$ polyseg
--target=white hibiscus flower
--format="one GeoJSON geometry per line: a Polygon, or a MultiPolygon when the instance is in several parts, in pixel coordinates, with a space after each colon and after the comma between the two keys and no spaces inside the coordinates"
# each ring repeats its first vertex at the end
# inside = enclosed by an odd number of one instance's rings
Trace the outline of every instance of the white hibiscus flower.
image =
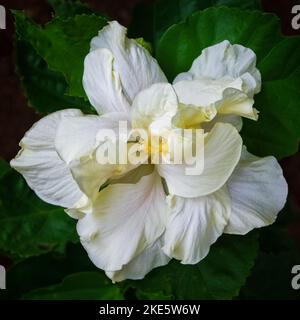
{"type": "MultiPolygon", "coordinates": [[[[155,60],[137,41],[126,38],[126,29],[115,22],[111,22],[91,41],[91,50],[85,59],[83,83],[87,96],[99,115],[84,115],[78,110],[69,109],[54,113],[42,119],[30,129],[20,143],[22,150],[10,164],[22,174],[31,188],[46,202],[65,207],[68,214],[78,220],[77,229],[81,242],[94,264],[105,271],[114,282],[129,279],[141,279],[153,268],[167,264],[172,257],[178,259],[185,264],[196,264],[207,255],[210,247],[222,233],[244,234],[253,229],[273,223],[286,200],[288,190],[280,167],[274,157],[258,158],[248,153],[238,132],[242,126],[241,116],[257,120],[257,112],[253,107],[253,95],[260,91],[261,82],[255,55],[251,50],[225,41],[208,48],[194,61],[190,70],[177,76],[171,86],[155,60]],[[119,121],[127,121],[129,129],[142,128],[155,135],[157,129],[200,128],[205,129],[204,144],[205,149],[203,173],[197,175],[186,175],[187,164],[101,164],[98,150],[103,145],[98,132],[104,129],[118,132],[119,121]]],[[[159,155],[170,152],[169,142],[161,142],[150,147],[159,155]]]]}

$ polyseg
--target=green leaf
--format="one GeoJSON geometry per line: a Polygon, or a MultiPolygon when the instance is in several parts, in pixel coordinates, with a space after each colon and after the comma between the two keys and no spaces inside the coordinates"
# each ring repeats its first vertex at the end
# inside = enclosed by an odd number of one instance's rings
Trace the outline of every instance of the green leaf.
{"type": "Polygon", "coordinates": [[[155,27],[156,33],[155,38],[156,42],[168,28],[174,24],[179,22],[196,12],[213,6],[220,6],[224,5],[230,7],[238,7],[242,9],[260,9],[260,2],[257,0],[192,0],[162,0],[158,1],[155,7],[155,27]]]}
{"type": "Polygon", "coordinates": [[[65,79],[61,73],[52,71],[48,67],[46,63],[36,52],[30,44],[24,41],[17,41],[16,48],[17,46],[16,61],[18,72],[21,77],[22,83],[30,103],[38,112],[45,114],[68,108],[78,108],[87,113],[95,112],[93,108],[88,102],[81,98],[67,96],[65,92],[69,89],[65,79]]]}
{"type": "Polygon", "coordinates": [[[64,18],[72,17],[76,15],[85,14],[90,14],[94,13],[93,11],[84,4],[79,1],[63,0],[47,0],[48,2],[54,10],[55,12],[55,16],[66,19],[64,18]]]}
{"type": "Polygon", "coordinates": [[[91,40],[106,23],[106,19],[95,15],[79,15],[63,20],[56,18],[43,28],[35,24],[27,18],[22,12],[14,11],[16,30],[19,39],[30,43],[37,52],[47,63],[50,69],[56,71],[61,72],[64,76],[69,86],[68,94],[72,96],[86,97],[82,84],[82,80],[84,63],[84,57],[88,54],[91,40]]]}
{"type": "Polygon", "coordinates": [[[300,91],[297,85],[300,81],[300,62],[299,57],[300,37],[284,38],[280,33],[279,21],[275,16],[257,11],[244,11],[232,8],[221,7],[207,9],[193,15],[185,21],[169,28],[160,40],[157,52],[159,63],[171,81],[179,73],[189,69],[194,59],[199,56],[203,49],[226,39],[233,43],[237,43],[250,48],[257,54],[257,68],[261,71],[263,84],[261,93],[255,96],[255,106],[260,112],[260,116],[257,122],[245,119],[242,134],[245,144],[251,152],[261,156],[274,155],[279,158],[294,154],[297,150],[300,137],[300,109],[297,104],[300,99],[300,91]]]}
{"type": "Polygon", "coordinates": [[[122,300],[123,297],[118,286],[113,284],[103,273],[97,272],[83,272],[81,273],[77,273],[66,277],[61,284],[58,284],[50,287],[38,289],[33,291],[29,293],[24,296],[25,299],[52,300],[67,300],[78,299],[83,300],[87,299],[91,300],[122,300]]]}
{"type": "Polygon", "coordinates": [[[0,223],[1,227],[0,238],[0,249],[13,255],[20,257],[26,257],[43,253],[53,250],[63,252],[65,246],[68,241],[78,242],[78,237],[76,233],[75,222],[66,214],[62,208],[57,207],[47,204],[41,200],[30,190],[25,181],[18,173],[11,169],[0,179],[0,223]]]}
{"type": "Polygon", "coordinates": [[[208,256],[202,261],[196,265],[183,265],[173,260],[168,266],[155,269],[142,281],[130,282],[127,284],[137,289],[137,297],[145,299],[160,297],[168,298],[172,296],[176,299],[230,299],[238,295],[240,289],[244,284],[254,264],[258,249],[258,244],[257,233],[253,232],[245,236],[231,236],[225,235],[213,245],[208,256]]]}
{"type": "Polygon", "coordinates": [[[219,6],[238,7],[242,9],[261,9],[260,0],[160,0],[150,4],[141,4],[136,7],[133,14],[133,20],[129,28],[129,34],[136,38],[142,36],[147,40],[155,43],[155,45],[166,30],[172,25],[177,23],[198,11],[213,6],[219,6]]]}
{"type": "Polygon", "coordinates": [[[244,142],[250,151],[262,156],[269,155],[273,155],[279,158],[291,155],[297,152],[300,138],[300,107],[299,109],[300,93],[299,87],[300,79],[300,37],[283,40],[275,46],[271,52],[257,65],[262,74],[263,85],[262,90],[255,98],[255,106],[260,112],[259,122],[253,122],[245,119],[242,134],[244,142]]]}
{"type": "Polygon", "coordinates": [[[242,11],[237,9],[221,7],[219,8],[210,8],[199,12],[193,15],[183,22],[173,26],[164,34],[159,43],[157,55],[160,63],[168,77],[171,81],[178,73],[186,71],[191,67],[193,60],[199,56],[204,48],[220,42],[224,40],[228,40],[232,43],[236,43],[241,44],[254,50],[258,59],[259,63],[281,39],[279,28],[278,20],[275,16],[257,11],[242,11]]]}
{"type": "Polygon", "coordinates": [[[295,36],[293,37],[281,37],[279,41],[264,58],[259,61],[259,70],[263,73],[264,81],[269,81],[282,80],[290,76],[294,72],[296,68],[300,66],[299,58],[300,48],[300,36],[295,36]],[[276,63],[276,68],[274,67],[274,63],[276,63]]]}
{"type": "Polygon", "coordinates": [[[50,286],[59,283],[68,275],[74,273],[88,271],[99,271],[90,261],[86,252],[80,244],[75,244],[69,243],[66,247],[66,252],[62,254],[55,252],[51,252],[37,256],[30,257],[17,263],[7,270],[7,289],[0,291],[0,298],[11,299],[18,299],[22,296],[30,291],[43,287],[50,286]]]}

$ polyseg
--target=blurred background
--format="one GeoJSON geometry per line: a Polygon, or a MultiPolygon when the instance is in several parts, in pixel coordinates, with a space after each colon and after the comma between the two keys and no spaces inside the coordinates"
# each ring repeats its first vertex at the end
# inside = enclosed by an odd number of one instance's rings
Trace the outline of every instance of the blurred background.
{"type": "MultiPolygon", "coordinates": [[[[28,103],[22,89],[18,76],[15,71],[14,40],[14,28],[11,14],[7,12],[7,30],[0,30],[0,101],[1,105],[0,110],[0,157],[8,161],[18,152],[18,144],[23,135],[40,116],[28,103]]],[[[281,161],[285,176],[289,184],[291,208],[295,212],[296,217],[289,229],[290,234],[296,239],[300,248],[300,153],[295,155],[281,161]]],[[[93,9],[113,19],[117,20],[125,26],[130,23],[135,5],[146,5],[154,1],[148,0],[81,0],[93,9]]],[[[0,0],[0,5],[3,5],[7,10],[12,9],[25,10],[27,15],[38,23],[43,24],[51,20],[53,14],[53,10],[46,0],[0,0]]],[[[293,30],[291,26],[291,21],[292,17],[291,8],[296,4],[300,4],[300,0],[263,0],[262,4],[264,11],[274,13],[281,19],[282,32],[286,35],[300,34],[300,30],[293,30]]]]}

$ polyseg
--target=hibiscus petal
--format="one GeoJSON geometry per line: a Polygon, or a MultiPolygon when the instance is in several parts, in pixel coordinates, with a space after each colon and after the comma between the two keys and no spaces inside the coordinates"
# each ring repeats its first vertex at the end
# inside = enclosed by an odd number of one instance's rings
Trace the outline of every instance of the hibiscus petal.
{"type": "Polygon", "coordinates": [[[237,44],[231,45],[229,41],[226,40],[217,44],[204,49],[199,57],[195,59],[189,71],[178,75],[174,82],[185,80],[191,80],[205,78],[215,79],[216,80],[229,77],[233,79],[241,78],[243,82],[243,91],[247,93],[250,96],[260,91],[261,85],[261,76],[256,67],[256,54],[250,49],[237,44]]]}
{"type": "Polygon", "coordinates": [[[238,80],[233,81],[221,80],[215,80],[201,79],[203,80],[181,81],[175,83],[174,88],[180,102],[180,112],[177,116],[177,122],[172,122],[181,124],[181,128],[183,123],[185,128],[199,126],[208,131],[212,128],[214,124],[218,122],[231,123],[240,131],[242,124],[241,116],[257,121],[258,115],[257,109],[253,108],[254,100],[244,93],[241,89],[241,82],[238,80]]]}
{"type": "Polygon", "coordinates": [[[248,118],[252,120],[258,120],[258,114],[257,109],[253,108],[254,100],[250,98],[245,94],[241,91],[233,88],[226,88],[223,92],[223,98],[216,103],[216,107],[218,111],[218,113],[223,114],[232,115],[236,115],[248,118]]]}
{"type": "Polygon", "coordinates": [[[156,61],[145,48],[138,44],[135,40],[127,38],[126,35],[127,30],[116,21],[112,21],[100,31],[97,37],[93,38],[91,45],[91,51],[104,48],[109,50],[112,54],[114,58],[114,69],[119,76],[122,84],[123,91],[130,104],[132,102],[137,93],[148,87],[152,84],[159,82],[167,82],[167,80],[156,61]]]}
{"type": "Polygon", "coordinates": [[[136,168],[132,170],[125,174],[121,177],[120,178],[114,177],[110,181],[111,184],[114,184],[119,183],[117,184],[123,183],[132,184],[132,183],[136,184],[141,178],[148,175],[152,173],[155,167],[153,166],[155,165],[147,164],[144,164],[140,165],[136,168]]]}
{"type": "Polygon", "coordinates": [[[90,115],[85,115],[75,116],[71,118],[63,118],[57,129],[55,140],[55,146],[61,158],[68,164],[72,161],[92,152],[97,146],[97,135],[100,130],[113,130],[116,134],[116,138],[118,138],[119,123],[122,121],[129,123],[129,116],[125,113],[109,113],[102,116],[90,115]]]}
{"type": "Polygon", "coordinates": [[[209,122],[202,123],[201,127],[207,132],[211,130],[217,122],[218,123],[228,123],[234,126],[238,132],[240,132],[242,128],[243,124],[242,118],[240,116],[234,115],[228,114],[230,115],[222,114],[218,114],[209,122]]]}
{"type": "Polygon", "coordinates": [[[283,176],[281,167],[274,157],[270,157],[260,158],[252,155],[244,149],[241,160],[234,171],[228,182],[228,187],[232,201],[232,210],[228,225],[225,230],[226,233],[237,234],[245,234],[253,229],[265,226],[273,223],[281,209],[283,208],[286,201],[288,189],[287,184],[283,176]]]}
{"type": "Polygon", "coordinates": [[[54,141],[58,125],[63,119],[83,116],[80,110],[72,109],[68,109],[51,114],[38,121],[25,135],[19,144],[22,148],[16,158],[11,161],[11,166],[23,175],[27,183],[36,193],[40,198],[49,203],[65,207],[72,207],[84,196],[73,178],[67,165],[59,156],[54,145],[54,141]]]}
{"type": "Polygon", "coordinates": [[[176,114],[172,119],[172,123],[178,128],[202,128],[203,124],[206,122],[210,123],[216,116],[217,112],[216,108],[212,105],[207,107],[197,107],[193,105],[184,105],[180,104],[178,108],[178,110],[176,114]]]}
{"type": "Polygon", "coordinates": [[[109,272],[120,270],[126,265],[135,257],[142,253],[145,249],[151,247],[162,234],[164,232],[167,210],[163,188],[161,179],[155,171],[151,174],[144,177],[136,184],[117,184],[111,185],[102,190],[93,204],[93,212],[78,221],[77,230],[84,248],[87,250],[90,258],[97,267],[109,272]]]}
{"type": "Polygon", "coordinates": [[[162,164],[158,165],[158,171],[163,178],[165,178],[170,194],[190,198],[207,195],[217,190],[223,186],[232,173],[240,158],[242,146],[242,140],[236,129],[231,124],[217,123],[207,135],[204,142],[204,165],[203,172],[198,175],[186,175],[186,169],[192,167],[185,164],[162,164]]]}
{"type": "Polygon", "coordinates": [[[240,82],[226,81],[214,81],[207,79],[198,79],[189,81],[185,80],[177,82],[173,85],[176,93],[181,104],[192,105],[200,107],[206,107],[214,103],[222,98],[222,94],[225,88],[229,87],[238,89],[241,87],[240,82]]]}
{"type": "Polygon", "coordinates": [[[224,187],[208,196],[187,199],[173,196],[169,199],[171,208],[171,212],[164,237],[164,244],[163,251],[169,256],[176,259],[181,260],[183,264],[196,264],[208,254],[210,246],[214,243],[223,232],[224,228],[227,224],[230,213],[230,197],[226,187],[224,187]]]}
{"type": "Polygon", "coordinates": [[[202,114],[204,109],[215,109],[215,114],[212,114],[212,117],[207,119],[206,121],[214,120],[212,118],[218,114],[242,116],[254,120],[258,119],[257,109],[253,108],[254,100],[242,91],[241,90],[241,86],[239,81],[233,81],[235,82],[221,80],[213,81],[205,79],[201,80],[183,81],[177,82],[174,86],[175,91],[181,104],[183,110],[193,107],[195,116],[192,119],[194,123],[197,122],[197,118],[202,114]]]}
{"type": "Polygon", "coordinates": [[[129,112],[129,103],[124,95],[119,73],[115,69],[115,61],[111,52],[106,49],[98,49],[88,54],[85,59],[84,64],[83,86],[91,104],[93,105],[99,114],[110,112],[129,112]]]}
{"type": "Polygon", "coordinates": [[[138,280],[143,279],[148,272],[155,268],[166,265],[171,259],[161,250],[162,244],[161,239],[158,239],[154,244],[147,248],[134,258],[120,270],[112,272],[107,271],[106,274],[109,278],[111,278],[113,282],[117,282],[122,281],[126,279],[138,280]]]}
{"type": "Polygon", "coordinates": [[[177,110],[178,102],[175,92],[170,84],[160,83],[153,85],[149,88],[139,93],[136,97],[133,103],[132,108],[132,124],[133,128],[142,128],[147,130],[150,125],[155,128],[155,123],[159,124],[159,127],[165,128],[170,128],[171,124],[171,119],[175,114],[177,110]]]}
{"type": "Polygon", "coordinates": [[[81,158],[70,163],[70,168],[74,178],[80,188],[89,198],[94,199],[97,195],[100,189],[109,179],[121,177],[129,171],[137,167],[131,163],[125,164],[102,164],[98,162],[97,157],[95,153],[89,155],[81,157],[81,158]]]}
{"type": "Polygon", "coordinates": [[[118,159],[118,145],[120,137],[119,134],[125,134],[123,143],[127,146],[127,139],[130,132],[130,124],[128,114],[122,113],[108,113],[102,116],[97,116],[91,115],[74,117],[73,119],[64,119],[60,124],[57,131],[55,142],[55,146],[60,156],[69,166],[73,176],[80,188],[88,197],[93,198],[98,192],[101,186],[110,178],[115,176],[119,177],[136,166],[129,164],[119,164],[118,159]],[[97,152],[98,148],[105,143],[110,144],[116,154],[116,162],[113,164],[108,163],[104,164],[98,161],[100,156],[97,152]],[[120,124],[127,124],[126,133],[119,132],[120,124]],[[105,141],[99,140],[100,136],[105,141]]]}

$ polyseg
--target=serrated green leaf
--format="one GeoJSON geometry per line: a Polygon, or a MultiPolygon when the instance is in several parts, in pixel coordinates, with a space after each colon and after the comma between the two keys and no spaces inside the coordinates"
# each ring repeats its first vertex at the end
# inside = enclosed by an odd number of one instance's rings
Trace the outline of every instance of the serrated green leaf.
{"type": "Polygon", "coordinates": [[[162,37],[158,46],[158,61],[170,80],[171,80],[179,73],[189,69],[194,59],[199,56],[203,49],[224,40],[229,40],[232,44],[236,43],[252,49],[257,54],[257,65],[262,75],[262,92],[255,96],[255,107],[260,111],[260,116],[257,122],[245,119],[242,134],[245,144],[250,152],[260,156],[273,155],[280,158],[293,154],[297,151],[300,134],[300,109],[298,105],[300,98],[300,91],[297,86],[300,81],[300,59],[300,42],[299,37],[291,38],[284,38],[280,33],[279,21],[275,16],[257,11],[245,11],[231,8],[222,7],[218,8],[210,8],[195,14],[183,22],[173,26],[162,37]]]}
{"type": "Polygon", "coordinates": [[[47,204],[41,200],[30,190],[25,181],[18,173],[11,169],[0,179],[0,224],[1,228],[0,237],[0,249],[13,255],[20,257],[26,257],[43,253],[54,250],[61,252],[63,251],[67,242],[70,241],[74,242],[78,241],[74,220],[70,219],[62,208],[57,207],[47,204]]]}
{"type": "Polygon", "coordinates": [[[203,49],[220,42],[224,40],[229,40],[232,44],[236,43],[241,44],[254,50],[258,58],[258,62],[262,60],[281,39],[278,20],[274,15],[262,13],[258,11],[245,11],[231,8],[221,7],[219,8],[210,8],[199,12],[191,16],[185,21],[171,27],[162,37],[158,46],[157,56],[160,63],[168,77],[171,81],[178,73],[186,71],[190,68],[194,59],[198,57],[203,49]]]}
{"type": "Polygon", "coordinates": [[[75,299],[84,300],[88,299],[91,300],[122,300],[123,297],[118,286],[113,284],[103,273],[97,272],[83,272],[70,275],[65,278],[62,283],[47,288],[43,288],[35,290],[29,293],[24,296],[25,299],[52,300],[71,300],[75,299]]]}
{"type": "Polygon", "coordinates": [[[57,18],[53,20],[43,28],[35,24],[27,18],[22,12],[14,11],[16,30],[19,39],[30,43],[37,52],[47,63],[50,69],[56,71],[61,72],[64,76],[69,86],[68,94],[72,96],[81,97],[86,97],[82,84],[82,80],[84,63],[84,57],[88,54],[91,40],[106,23],[106,19],[95,15],[78,15],[64,20],[57,18]]]}
{"type": "Polygon", "coordinates": [[[202,261],[196,265],[183,265],[173,260],[168,266],[153,270],[143,281],[129,282],[131,286],[137,289],[137,297],[151,299],[160,292],[160,297],[168,298],[172,296],[176,299],[230,299],[238,295],[240,289],[244,284],[251,271],[258,251],[258,240],[257,233],[253,232],[245,236],[231,236],[225,235],[213,245],[208,256],[202,261]]]}
{"type": "Polygon", "coordinates": [[[155,41],[158,41],[164,32],[171,26],[181,21],[199,10],[203,10],[209,7],[216,6],[220,6],[237,7],[243,9],[261,9],[259,0],[194,0],[162,0],[158,1],[155,7],[155,28],[156,32],[155,37],[155,41]]]}
{"type": "Polygon", "coordinates": [[[46,63],[36,52],[30,44],[24,41],[17,41],[16,48],[16,63],[18,72],[21,77],[22,84],[25,90],[28,99],[31,106],[35,108],[39,112],[45,114],[68,108],[78,108],[87,113],[95,112],[93,108],[87,101],[82,98],[72,97],[65,94],[68,89],[68,86],[62,74],[49,70],[49,69],[46,63]]]}

